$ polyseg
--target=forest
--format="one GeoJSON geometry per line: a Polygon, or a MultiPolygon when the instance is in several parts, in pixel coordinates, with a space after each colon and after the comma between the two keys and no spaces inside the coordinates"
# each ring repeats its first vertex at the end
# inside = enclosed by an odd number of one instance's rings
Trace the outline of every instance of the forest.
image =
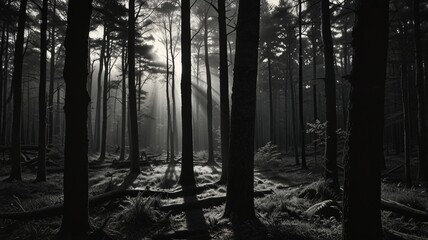
{"type": "Polygon", "coordinates": [[[428,240],[428,118],[428,0],[23,0],[0,0],[0,239],[159,239],[200,239],[357,240],[428,240]]]}

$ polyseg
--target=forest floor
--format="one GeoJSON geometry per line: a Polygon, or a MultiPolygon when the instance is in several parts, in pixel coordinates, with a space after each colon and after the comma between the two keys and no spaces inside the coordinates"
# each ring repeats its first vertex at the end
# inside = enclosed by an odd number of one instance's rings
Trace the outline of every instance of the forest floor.
{"type": "MultiPolygon", "coordinates": [[[[199,188],[195,191],[188,191],[177,185],[180,174],[180,163],[172,164],[165,163],[165,155],[153,155],[150,161],[142,161],[141,173],[137,175],[129,175],[127,166],[116,161],[117,155],[110,153],[105,161],[98,163],[96,154],[90,154],[89,177],[90,197],[119,189],[138,189],[142,191],[178,193],[184,194],[156,195],[147,198],[144,194],[130,197],[112,199],[90,209],[91,223],[94,229],[93,239],[271,239],[314,240],[341,239],[341,196],[333,196],[326,190],[322,175],[321,156],[317,157],[317,164],[313,156],[308,157],[309,170],[301,170],[299,166],[294,165],[294,158],[274,153],[272,149],[261,149],[256,155],[255,186],[256,195],[255,202],[256,215],[260,222],[237,222],[222,218],[226,191],[225,186],[216,184],[221,174],[221,167],[205,165],[206,153],[202,152],[195,154],[195,177],[199,188]]],[[[23,167],[23,182],[0,182],[0,213],[29,211],[62,203],[62,163],[60,154],[51,153],[49,157],[58,159],[48,161],[48,181],[44,183],[34,183],[36,168],[30,164],[23,167]]],[[[382,198],[392,200],[422,211],[428,211],[428,200],[426,191],[419,186],[408,189],[401,183],[403,168],[387,173],[400,165],[401,157],[387,156],[387,166],[382,179],[382,198]]],[[[0,239],[54,239],[61,222],[61,216],[29,220],[0,220],[0,239]]],[[[383,210],[382,215],[385,239],[428,239],[428,223],[383,210]],[[405,234],[399,238],[390,232],[405,234]]],[[[10,167],[2,164],[0,171],[0,180],[6,179],[10,167]]],[[[344,173],[340,171],[341,178],[344,173]]]]}

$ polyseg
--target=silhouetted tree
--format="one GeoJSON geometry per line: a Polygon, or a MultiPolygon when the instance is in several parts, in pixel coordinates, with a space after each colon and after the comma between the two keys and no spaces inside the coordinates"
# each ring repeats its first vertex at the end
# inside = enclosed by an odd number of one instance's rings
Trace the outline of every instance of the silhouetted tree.
{"type": "Polygon", "coordinates": [[[100,153],[99,160],[103,161],[105,158],[106,152],[107,130],[107,106],[108,102],[109,82],[109,66],[111,54],[110,55],[111,47],[111,35],[110,31],[106,25],[103,27],[108,30],[105,30],[106,38],[104,43],[105,45],[105,55],[103,58],[103,62],[105,70],[104,71],[103,91],[102,98],[102,119],[101,124],[102,122],[101,129],[101,141],[100,145],[101,149],[100,153]]]}
{"type": "Polygon", "coordinates": [[[209,13],[211,8],[210,6],[205,9],[203,18],[204,34],[204,59],[206,75],[207,89],[207,105],[206,109],[207,111],[207,115],[208,149],[208,159],[207,164],[215,164],[214,156],[213,133],[213,118],[212,113],[213,109],[212,102],[212,84],[210,67],[209,56],[209,47],[208,43],[209,33],[209,27],[208,23],[209,19],[209,13]]]}
{"type": "Polygon", "coordinates": [[[176,12],[179,8],[173,3],[169,2],[165,2],[156,10],[163,15],[162,22],[163,43],[165,47],[166,57],[166,86],[167,108],[168,122],[167,139],[168,143],[167,144],[170,149],[170,159],[175,159],[175,154],[178,138],[177,123],[176,119],[175,88],[175,69],[176,47],[178,39],[174,41],[173,32],[173,28],[176,12]],[[171,106],[171,101],[169,92],[171,92],[172,104],[171,106]],[[169,87],[171,83],[171,91],[169,87]],[[169,80],[171,77],[171,81],[169,80]]]}
{"type": "Polygon", "coordinates": [[[388,45],[389,1],[385,0],[375,1],[361,0],[356,2],[356,16],[353,34],[353,44],[354,52],[352,70],[349,80],[351,84],[348,130],[349,134],[347,145],[347,151],[344,161],[345,166],[343,226],[343,240],[370,239],[382,239],[382,228],[380,206],[380,172],[381,168],[377,153],[382,144],[386,67],[386,62],[388,45]],[[376,36],[375,38],[366,36],[376,36]]]}
{"type": "Polygon", "coordinates": [[[410,188],[412,184],[411,175],[410,159],[411,159],[410,153],[411,149],[410,142],[410,132],[411,121],[409,111],[409,85],[407,77],[408,75],[407,68],[407,64],[404,56],[402,56],[401,71],[401,79],[402,101],[402,108],[403,112],[402,117],[404,127],[403,128],[403,150],[404,154],[405,170],[406,186],[410,188]]]}
{"type": "Polygon", "coordinates": [[[54,94],[55,72],[55,68],[56,46],[56,28],[54,22],[56,11],[56,0],[53,0],[53,6],[51,20],[51,31],[50,35],[51,47],[50,56],[51,54],[50,61],[50,81],[49,85],[48,106],[48,123],[49,121],[48,130],[48,144],[52,144],[53,142],[54,131],[53,108],[54,108],[53,104],[54,94]]]}
{"type": "Polygon", "coordinates": [[[126,117],[127,113],[126,108],[127,108],[126,99],[127,94],[126,93],[126,70],[127,66],[126,59],[126,40],[123,40],[122,45],[122,59],[121,63],[122,77],[122,99],[121,97],[122,102],[122,106],[121,133],[121,148],[119,160],[125,160],[126,129],[126,117]]]}
{"type": "Polygon", "coordinates": [[[191,185],[195,184],[193,165],[192,117],[191,88],[191,39],[190,32],[191,34],[190,23],[190,0],[183,0],[181,3],[181,47],[182,69],[181,88],[182,110],[182,166],[180,178],[179,182],[183,185],[191,185]]]}
{"type": "Polygon", "coordinates": [[[45,97],[46,93],[46,79],[47,45],[47,19],[48,5],[47,0],[43,0],[42,5],[42,15],[40,49],[40,73],[39,96],[39,125],[38,148],[38,162],[39,162],[36,181],[46,181],[46,161],[45,157],[46,147],[46,133],[45,135],[46,127],[46,101],[45,97]]]}
{"type": "Polygon", "coordinates": [[[419,9],[420,7],[419,0],[413,0],[413,7],[414,29],[415,52],[416,60],[415,66],[416,78],[417,100],[418,133],[419,159],[419,179],[423,180],[428,182],[428,149],[428,141],[425,110],[426,112],[425,103],[425,92],[423,70],[422,46],[421,42],[420,17],[419,9]]]}
{"type": "Polygon", "coordinates": [[[301,164],[302,169],[306,169],[307,167],[306,163],[305,144],[305,125],[304,121],[303,102],[303,56],[302,35],[302,2],[303,1],[299,0],[299,9],[298,11],[299,15],[298,19],[299,35],[299,119],[300,127],[301,155],[301,164]]]}
{"type": "Polygon", "coordinates": [[[66,129],[64,159],[64,202],[63,217],[61,227],[59,234],[66,239],[86,239],[86,234],[89,229],[88,196],[88,147],[87,124],[87,110],[90,99],[87,90],[87,78],[88,42],[91,12],[92,10],[92,0],[70,0],[68,5],[66,38],[65,41],[65,56],[64,77],[66,85],[65,105],[64,109],[66,121],[66,129]]]}
{"type": "Polygon", "coordinates": [[[218,14],[219,32],[219,36],[220,76],[220,113],[221,123],[220,127],[221,139],[221,146],[222,168],[222,173],[220,181],[222,183],[226,183],[228,174],[229,147],[230,135],[230,120],[229,97],[229,91],[228,68],[227,43],[226,11],[225,0],[218,0],[218,14]]]}
{"type": "Polygon", "coordinates": [[[130,149],[131,171],[133,173],[140,173],[139,162],[139,151],[138,128],[137,110],[136,101],[136,96],[135,73],[135,14],[135,0],[129,0],[128,21],[128,62],[129,72],[128,79],[129,97],[129,107],[130,127],[129,132],[131,141],[130,142],[130,149]]]}
{"type": "Polygon", "coordinates": [[[105,46],[106,38],[108,33],[106,27],[104,27],[102,40],[100,44],[101,44],[101,48],[99,58],[99,66],[97,80],[97,89],[96,102],[95,121],[94,128],[95,126],[94,137],[94,148],[95,152],[100,150],[101,138],[101,129],[100,131],[101,125],[101,110],[103,87],[107,87],[106,86],[102,86],[102,73],[104,68],[105,46]]]}
{"type": "Polygon", "coordinates": [[[14,67],[12,79],[13,97],[13,112],[12,135],[11,155],[12,161],[12,167],[10,176],[9,180],[16,180],[21,181],[21,149],[21,106],[22,98],[21,100],[22,90],[22,81],[23,59],[23,54],[24,34],[26,18],[27,0],[21,0],[20,3],[19,15],[18,28],[15,45],[14,62],[14,67]]]}
{"type": "Polygon", "coordinates": [[[256,100],[257,68],[258,59],[259,31],[260,0],[242,0],[239,4],[238,17],[236,29],[236,46],[234,76],[232,99],[231,124],[230,152],[227,191],[227,200],[225,210],[225,216],[236,216],[241,219],[250,219],[255,218],[254,205],[254,136],[256,100]]]}
{"type": "Polygon", "coordinates": [[[336,133],[337,127],[336,104],[336,85],[334,65],[333,43],[331,34],[329,0],[321,0],[322,37],[324,52],[325,74],[325,87],[326,109],[327,124],[326,129],[325,158],[325,179],[332,181],[332,186],[335,190],[339,190],[339,187],[337,171],[337,162],[336,158],[337,152],[337,137],[336,133]]]}

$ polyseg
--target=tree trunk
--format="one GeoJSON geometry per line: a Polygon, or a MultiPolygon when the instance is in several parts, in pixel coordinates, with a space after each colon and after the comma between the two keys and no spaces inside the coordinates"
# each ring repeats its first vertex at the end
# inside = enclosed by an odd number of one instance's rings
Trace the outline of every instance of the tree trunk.
{"type": "Polygon", "coordinates": [[[138,113],[140,113],[141,109],[141,99],[142,89],[141,76],[140,63],[141,59],[139,57],[138,65],[139,63],[139,66],[137,70],[138,74],[137,78],[138,98],[138,113]]]}
{"type": "Polygon", "coordinates": [[[11,156],[12,162],[12,166],[11,173],[9,179],[21,181],[21,162],[20,164],[21,157],[20,153],[21,137],[21,107],[22,81],[23,59],[23,54],[24,34],[26,18],[27,0],[21,0],[20,4],[17,37],[16,36],[14,59],[14,69],[12,78],[13,98],[13,114],[12,133],[11,156]]]}
{"type": "Polygon", "coordinates": [[[270,126],[270,141],[274,144],[276,144],[275,137],[274,119],[273,100],[272,81],[271,61],[271,50],[270,43],[268,43],[267,52],[268,73],[269,96],[269,106],[270,126]]]}
{"type": "MultiPolygon", "coordinates": [[[[27,107],[26,120],[25,137],[25,141],[23,141],[27,144],[31,144],[30,139],[30,108],[31,103],[30,90],[30,80],[27,76],[27,107]]],[[[23,117],[22,119],[24,119],[23,117]]]]}
{"type": "MultiPolygon", "coordinates": [[[[196,114],[195,118],[196,126],[194,126],[194,135],[196,140],[195,143],[194,147],[195,151],[199,151],[201,148],[199,130],[199,123],[200,125],[199,119],[199,115],[200,107],[201,103],[199,101],[197,97],[196,100],[196,114]]],[[[196,84],[199,88],[199,84],[200,62],[200,57],[201,45],[198,45],[197,50],[197,52],[196,57],[197,55],[196,64],[196,84]]]]}
{"type": "Polygon", "coordinates": [[[292,118],[293,138],[294,149],[295,157],[295,164],[298,165],[300,164],[299,160],[298,145],[297,128],[296,124],[297,120],[296,118],[295,101],[295,96],[293,82],[292,63],[291,52],[289,52],[288,55],[288,70],[289,78],[290,92],[291,102],[292,118]]]}
{"type": "Polygon", "coordinates": [[[36,181],[46,181],[46,161],[45,157],[46,149],[46,121],[45,123],[46,115],[46,101],[45,97],[46,93],[46,80],[47,42],[47,22],[48,2],[47,0],[43,0],[42,5],[42,22],[41,26],[40,55],[40,73],[39,96],[39,123],[38,146],[38,168],[36,181]]]}
{"type": "Polygon", "coordinates": [[[183,0],[181,4],[181,47],[182,51],[181,55],[182,59],[182,72],[181,87],[182,109],[182,168],[179,182],[182,185],[194,185],[195,181],[194,177],[193,162],[193,153],[192,130],[192,114],[191,91],[191,43],[190,12],[190,0],[183,0]]]}
{"type": "Polygon", "coordinates": [[[104,162],[105,158],[106,152],[107,128],[107,108],[108,102],[109,82],[108,84],[109,74],[110,52],[110,35],[109,30],[106,30],[106,40],[105,44],[106,54],[104,57],[104,65],[105,70],[104,73],[103,92],[102,117],[101,142],[101,150],[99,160],[104,162]]]}
{"type": "Polygon", "coordinates": [[[402,115],[404,128],[403,135],[404,149],[405,172],[406,186],[411,188],[412,182],[411,177],[410,158],[411,160],[410,151],[411,153],[410,138],[410,120],[408,115],[409,111],[408,85],[407,78],[407,65],[403,55],[403,58],[401,68],[401,79],[402,101],[402,109],[403,113],[402,115]]]}
{"type": "Polygon", "coordinates": [[[131,166],[131,173],[140,173],[139,162],[139,152],[138,125],[137,114],[136,97],[135,74],[135,11],[135,0],[129,0],[129,18],[128,22],[129,26],[128,45],[128,52],[129,74],[128,84],[129,90],[129,100],[130,122],[130,130],[129,132],[131,139],[130,145],[132,146],[130,154],[131,166]]]}
{"type": "Polygon", "coordinates": [[[167,158],[167,162],[174,162],[174,145],[173,132],[171,116],[171,109],[169,93],[169,60],[168,43],[165,44],[166,56],[166,89],[167,109],[167,158]],[[171,147],[171,157],[169,150],[171,147]]]}
{"type": "MultiPolygon", "coordinates": [[[[53,102],[54,94],[55,72],[55,47],[56,43],[55,38],[55,24],[52,24],[51,31],[51,48],[50,69],[50,74],[49,93],[48,100],[49,118],[48,143],[50,146],[53,142],[54,130],[54,124],[53,115],[54,109],[53,102]]],[[[53,14],[55,17],[56,11],[56,0],[53,0],[53,14]]],[[[54,17],[51,17],[51,21],[53,22],[54,17]]]]}
{"type": "MultiPolygon", "coordinates": [[[[2,107],[2,121],[1,130],[2,134],[0,136],[0,144],[5,146],[6,142],[6,138],[7,132],[6,128],[7,120],[6,116],[8,105],[9,100],[7,96],[8,84],[9,59],[9,27],[7,24],[6,29],[6,36],[5,55],[4,69],[1,73],[3,78],[4,83],[4,87],[3,91],[4,99],[2,107]]],[[[10,1],[8,1],[8,6],[10,5],[10,1]]]]}
{"type": "Polygon", "coordinates": [[[60,110],[61,111],[60,103],[61,104],[60,100],[61,90],[61,85],[58,81],[56,84],[56,107],[55,111],[56,115],[55,117],[54,132],[56,132],[58,138],[61,139],[59,143],[59,144],[63,144],[64,139],[62,138],[63,136],[63,130],[61,125],[62,125],[60,110]]]}
{"type": "MultiPolygon", "coordinates": [[[[88,63],[87,61],[88,66],[88,70],[89,74],[88,73],[87,87],[88,93],[90,98],[92,99],[92,80],[94,71],[93,64],[91,64],[91,59],[90,54],[91,46],[90,41],[89,39],[88,48],[88,63]]],[[[92,101],[90,101],[88,109],[88,123],[87,121],[88,129],[88,134],[89,144],[93,149],[93,136],[92,117],[92,101]]]]}
{"type": "Polygon", "coordinates": [[[178,132],[176,111],[175,90],[175,58],[173,46],[173,42],[172,29],[173,24],[172,13],[170,13],[169,20],[169,47],[171,58],[172,67],[171,82],[171,87],[172,109],[172,118],[171,115],[171,106],[170,109],[169,117],[171,118],[170,127],[170,149],[171,149],[170,153],[171,155],[170,157],[173,161],[175,158],[175,152],[177,151],[178,147],[178,132]]]}
{"type": "MultiPolygon", "coordinates": [[[[1,45],[0,48],[0,125],[1,127],[2,125],[3,116],[2,118],[3,110],[2,112],[3,106],[3,77],[3,53],[5,49],[6,41],[8,41],[8,39],[6,39],[6,30],[7,26],[6,21],[4,21],[2,27],[1,45]]],[[[0,136],[3,136],[4,134],[3,129],[0,127],[0,136]]]]}
{"type": "Polygon", "coordinates": [[[208,10],[207,10],[204,17],[204,56],[206,73],[207,91],[207,117],[208,147],[208,159],[207,163],[210,164],[215,164],[214,156],[213,141],[213,132],[212,113],[213,109],[212,104],[212,90],[211,77],[209,60],[208,31],[208,10]]]}
{"type": "MultiPolygon", "coordinates": [[[[284,136],[285,144],[284,142],[285,149],[284,147],[285,153],[286,154],[288,154],[289,140],[289,134],[288,122],[289,116],[288,112],[289,110],[287,96],[288,98],[287,87],[287,77],[284,77],[284,131],[284,136]]],[[[287,75],[286,71],[284,75],[287,75]]]]}
{"type": "Polygon", "coordinates": [[[428,142],[425,109],[425,89],[424,84],[422,51],[421,40],[420,21],[419,0],[413,0],[414,33],[415,49],[416,62],[415,64],[417,96],[418,126],[419,164],[419,179],[428,182],[428,158],[427,154],[428,142]]]}
{"type": "MultiPolygon", "coordinates": [[[[312,53],[313,73],[313,108],[314,120],[314,124],[318,119],[317,98],[317,70],[316,65],[317,61],[316,54],[316,37],[314,36],[311,41],[312,43],[312,53]]],[[[317,166],[317,141],[316,143],[317,138],[317,134],[315,132],[314,135],[314,163],[316,168],[317,166]]],[[[315,25],[313,25],[313,28],[315,28],[315,25]]]]}
{"type": "Polygon", "coordinates": [[[126,137],[126,117],[127,113],[126,108],[127,107],[126,100],[126,66],[125,62],[126,57],[125,48],[126,50],[125,40],[122,47],[122,99],[122,109],[121,130],[121,148],[119,160],[123,161],[124,160],[125,160],[126,137]]]}
{"type": "MultiPolygon", "coordinates": [[[[348,114],[347,111],[347,107],[345,89],[345,77],[342,77],[341,84],[341,93],[342,107],[342,111],[344,124],[344,128],[346,128],[347,124],[347,118],[348,114]]],[[[349,57],[348,56],[348,50],[347,43],[344,43],[343,46],[343,62],[344,76],[347,76],[348,74],[348,61],[349,57]]],[[[347,28],[349,27],[345,23],[343,35],[346,36],[347,34],[347,28]]]]}
{"type": "Polygon", "coordinates": [[[90,20],[92,5],[92,0],[82,0],[78,1],[69,1],[67,17],[67,28],[65,42],[65,54],[64,77],[66,88],[64,111],[66,120],[66,129],[64,159],[64,214],[59,235],[65,239],[85,239],[89,226],[88,199],[88,151],[87,118],[88,106],[90,99],[87,90],[87,73],[88,43],[90,20]]]}
{"type": "Polygon", "coordinates": [[[301,144],[301,163],[302,163],[301,167],[302,169],[306,169],[307,167],[306,163],[305,144],[305,125],[304,121],[303,102],[303,55],[302,50],[303,52],[302,39],[302,2],[303,1],[299,0],[299,116],[301,139],[300,138],[301,144]]]}
{"type": "Polygon", "coordinates": [[[348,126],[349,136],[347,143],[347,153],[344,159],[344,168],[345,172],[344,191],[343,240],[369,239],[382,239],[382,228],[380,206],[380,163],[377,157],[378,149],[382,147],[382,141],[386,69],[386,64],[388,44],[388,22],[389,0],[376,1],[361,0],[356,3],[356,16],[353,34],[353,46],[354,50],[353,67],[349,80],[351,84],[349,116],[348,126]],[[367,36],[376,36],[376,38],[367,38],[367,36]]]}
{"type": "Polygon", "coordinates": [[[228,174],[227,171],[228,167],[229,153],[230,129],[230,121],[229,98],[228,68],[227,43],[226,14],[225,0],[218,0],[218,8],[219,34],[219,38],[220,74],[220,104],[221,132],[221,145],[222,167],[222,174],[220,180],[221,183],[226,183],[228,174]]]}
{"type": "Polygon", "coordinates": [[[256,96],[259,32],[260,0],[241,0],[239,6],[236,33],[236,47],[232,102],[230,151],[227,192],[227,197],[225,211],[225,216],[236,216],[240,219],[251,219],[255,218],[254,205],[254,148],[256,96]]]}
{"type": "MultiPolygon", "coordinates": [[[[96,107],[95,118],[95,122],[94,126],[95,128],[94,135],[95,133],[94,146],[94,151],[99,151],[100,149],[100,144],[101,138],[100,140],[101,131],[100,133],[101,123],[101,98],[103,90],[102,85],[102,75],[104,63],[105,51],[105,45],[107,34],[106,27],[104,27],[103,38],[101,45],[100,55],[99,62],[99,67],[97,81],[97,98],[96,107]]],[[[108,71],[107,69],[104,71],[108,71]]]]}
{"type": "Polygon", "coordinates": [[[331,34],[330,19],[329,0],[321,0],[322,33],[324,51],[325,73],[325,86],[326,108],[326,114],[327,122],[326,131],[325,164],[325,172],[324,174],[326,179],[332,182],[332,186],[335,190],[339,190],[338,176],[337,171],[337,137],[336,133],[337,127],[336,104],[336,93],[334,63],[333,43],[331,34]]]}

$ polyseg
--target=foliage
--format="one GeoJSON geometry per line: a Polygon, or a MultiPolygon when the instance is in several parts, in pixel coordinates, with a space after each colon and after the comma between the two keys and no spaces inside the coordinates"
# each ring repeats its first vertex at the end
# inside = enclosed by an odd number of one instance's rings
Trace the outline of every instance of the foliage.
{"type": "Polygon", "coordinates": [[[133,198],[129,198],[125,201],[125,205],[122,206],[122,210],[118,217],[123,221],[129,224],[137,224],[143,226],[147,226],[152,224],[162,219],[162,215],[159,211],[155,211],[154,208],[157,205],[159,205],[159,200],[155,198],[144,198],[140,193],[137,197],[133,198]]]}
{"type": "MultiPolygon", "coordinates": [[[[325,147],[326,137],[326,133],[327,121],[323,122],[317,119],[314,123],[306,123],[308,127],[306,131],[306,133],[311,134],[315,134],[316,138],[313,142],[318,145],[316,146],[320,148],[321,148],[325,147]]],[[[344,144],[345,141],[347,137],[347,132],[345,131],[340,128],[336,130],[338,144],[344,144]]]]}
{"type": "Polygon", "coordinates": [[[337,220],[338,221],[340,221],[342,212],[341,207],[336,201],[330,200],[326,200],[315,204],[306,210],[305,212],[308,216],[313,217],[317,216],[325,218],[333,218],[337,220]]]}
{"type": "Polygon", "coordinates": [[[305,212],[318,202],[314,201],[299,196],[299,188],[287,189],[286,191],[280,190],[271,195],[266,196],[265,198],[255,199],[255,203],[258,215],[267,225],[269,235],[269,239],[300,239],[304,240],[313,239],[340,239],[341,233],[341,224],[334,217],[332,218],[325,219],[318,216],[309,217],[305,212]]]}
{"type": "Polygon", "coordinates": [[[171,223],[170,215],[161,212],[154,209],[160,205],[160,199],[153,197],[145,198],[140,193],[137,197],[133,198],[127,198],[124,203],[121,207],[121,211],[113,216],[113,219],[110,224],[108,228],[117,231],[121,233],[135,235],[135,234],[143,236],[150,232],[154,227],[159,228],[168,228],[171,223]]]}
{"type": "Polygon", "coordinates": [[[264,146],[259,148],[256,153],[255,156],[255,160],[254,160],[256,165],[266,165],[271,163],[271,161],[279,159],[281,154],[278,150],[278,146],[273,144],[270,142],[269,142],[264,146]]]}
{"type": "Polygon", "coordinates": [[[428,204],[426,200],[426,195],[418,189],[414,188],[405,188],[399,184],[395,185],[396,184],[382,184],[382,198],[392,200],[408,206],[417,209],[424,211],[428,210],[428,204]]]}
{"type": "Polygon", "coordinates": [[[52,145],[54,146],[50,147],[50,152],[49,150],[46,154],[46,156],[48,159],[55,160],[62,159],[64,156],[64,151],[63,146],[57,145],[52,145]]]}
{"type": "Polygon", "coordinates": [[[340,194],[334,192],[330,186],[331,182],[323,179],[314,182],[308,185],[300,192],[299,197],[305,198],[311,200],[340,200],[341,196],[340,194]]]}

